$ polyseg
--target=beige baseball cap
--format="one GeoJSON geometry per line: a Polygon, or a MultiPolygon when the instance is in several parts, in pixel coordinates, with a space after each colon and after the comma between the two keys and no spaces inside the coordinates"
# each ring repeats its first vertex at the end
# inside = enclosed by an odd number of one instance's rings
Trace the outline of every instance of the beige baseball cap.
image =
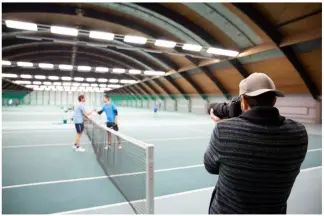
{"type": "Polygon", "coordinates": [[[273,92],[279,97],[284,97],[283,93],[277,90],[274,83],[270,77],[263,73],[254,73],[249,76],[240,82],[239,87],[239,95],[244,95],[251,96],[251,97],[260,95],[267,92],[273,92]]]}

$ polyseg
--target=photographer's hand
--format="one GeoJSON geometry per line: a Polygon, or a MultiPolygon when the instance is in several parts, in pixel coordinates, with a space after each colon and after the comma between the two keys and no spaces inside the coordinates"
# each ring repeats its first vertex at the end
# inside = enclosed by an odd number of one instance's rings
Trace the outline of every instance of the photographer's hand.
{"type": "Polygon", "coordinates": [[[210,116],[213,122],[214,121],[216,123],[220,121],[221,121],[221,119],[214,115],[213,110],[212,108],[210,111],[210,116]]]}

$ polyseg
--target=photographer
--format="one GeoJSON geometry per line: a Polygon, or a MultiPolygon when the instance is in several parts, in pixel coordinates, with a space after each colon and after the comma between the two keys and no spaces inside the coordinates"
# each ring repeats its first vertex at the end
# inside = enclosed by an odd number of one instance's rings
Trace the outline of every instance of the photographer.
{"type": "Polygon", "coordinates": [[[240,94],[239,103],[242,112],[234,117],[229,114],[231,110],[235,110],[237,100],[227,104],[213,104],[209,110],[212,120],[217,123],[213,131],[210,142],[204,156],[204,166],[209,173],[218,175],[218,181],[212,194],[209,210],[209,214],[286,214],[288,198],[307,151],[308,139],[305,127],[297,122],[280,115],[278,109],[274,107],[277,97],[284,97],[282,93],[276,90],[274,83],[268,76],[262,73],[255,73],[240,82],[239,88],[240,94]]]}

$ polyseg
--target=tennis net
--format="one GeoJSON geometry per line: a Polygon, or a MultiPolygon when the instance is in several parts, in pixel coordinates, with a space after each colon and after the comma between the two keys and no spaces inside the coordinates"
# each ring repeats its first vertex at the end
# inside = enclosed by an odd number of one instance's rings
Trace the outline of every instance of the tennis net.
{"type": "Polygon", "coordinates": [[[85,131],[91,142],[98,162],[109,179],[128,202],[133,210],[136,214],[154,214],[154,171],[153,162],[154,146],[137,140],[115,131],[102,125],[92,118],[85,121],[85,131]],[[111,137],[111,142],[108,146],[108,133],[111,137]]]}

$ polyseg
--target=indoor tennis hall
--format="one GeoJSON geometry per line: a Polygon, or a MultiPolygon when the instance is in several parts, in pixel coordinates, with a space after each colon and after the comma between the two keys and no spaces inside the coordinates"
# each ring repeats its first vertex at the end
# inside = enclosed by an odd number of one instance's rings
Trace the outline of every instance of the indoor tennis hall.
{"type": "Polygon", "coordinates": [[[289,3],[173,2],[140,3],[116,2],[49,2],[25,3],[5,2],[2,6],[2,123],[2,214],[185,214],[283,212],[290,214],[322,214],[322,2],[289,3]]]}

